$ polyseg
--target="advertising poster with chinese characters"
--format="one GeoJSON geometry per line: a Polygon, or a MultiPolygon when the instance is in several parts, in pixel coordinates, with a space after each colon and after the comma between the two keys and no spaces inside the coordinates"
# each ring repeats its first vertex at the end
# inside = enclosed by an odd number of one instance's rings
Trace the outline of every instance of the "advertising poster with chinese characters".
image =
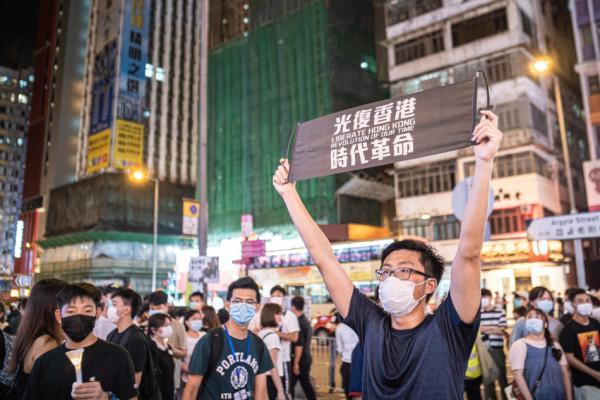
{"type": "Polygon", "coordinates": [[[445,152],[469,146],[473,126],[474,98],[475,81],[463,82],[349,109],[299,124],[293,154],[290,175],[290,180],[295,181],[368,168],[445,152]]]}

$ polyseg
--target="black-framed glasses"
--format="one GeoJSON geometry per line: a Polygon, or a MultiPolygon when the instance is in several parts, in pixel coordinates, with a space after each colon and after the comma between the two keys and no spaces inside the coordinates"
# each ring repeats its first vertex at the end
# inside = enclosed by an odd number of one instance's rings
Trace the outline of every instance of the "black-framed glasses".
{"type": "Polygon", "coordinates": [[[253,305],[253,306],[257,304],[257,301],[250,299],[245,301],[241,299],[236,298],[230,301],[233,304],[240,304],[244,303],[246,304],[253,305]]]}
{"type": "Polygon", "coordinates": [[[401,267],[394,269],[386,267],[382,267],[374,271],[375,275],[378,280],[384,280],[391,276],[393,276],[398,279],[403,280],[409,280],[412,273],[416,273],[414,274],[420,275],[426,278],[430,278],[429,274],[407,267],[401,267]]]}

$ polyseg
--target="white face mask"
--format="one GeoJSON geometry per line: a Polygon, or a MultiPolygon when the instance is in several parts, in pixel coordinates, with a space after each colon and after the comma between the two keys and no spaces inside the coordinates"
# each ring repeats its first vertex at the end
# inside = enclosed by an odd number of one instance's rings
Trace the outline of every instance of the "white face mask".
{"type": "Polygon", "coordinates": [[[171,337],[173,333],[172,327],[169,325],[170,326],[165,326],[160,329],[159,334],[161,338],[167,339],[171,338],[171,337]]]}
{"type": "Polygon", "coordinates": [[[594,308],[589,316],[595,319],[600,321],[600,307],[598,308],[594,308]]]}
{"type": "MultiPolygon", "coordinates": [[[[411,281],[409,280],[401,280],[393,276],[390,276],[379,284],[379,292],[382,305],[385,311],[394,316],[402,316],[411,312],[426,295],[425,293],[420,299],[414,299],[413,293],[417,284],[411,281]]],[[[417,285],[422,285],[427,281],[423,281],[417,285]]]]}
{"type": "Polygon", "coordinates": [[[283,297],[275,296],[270,298],[270,302],[278,305],[282,307],[283,307],[283,297]]]}
{"type": "Polygon", "coordinates": [[[481,300],[481,305],[483,309],[491,304],[491,299],[488,297],[482,297],[481,300]]]}
{"type": "Polygon", "coordinates": [[[580,304],[577,304],[577,313],[581,315],[582,316],[589,316],[591,313],[593,308],[593,304],[591,303],[584,303],[580,304]]]}
{"type": "Polygon", "coordinates": [[[112,305],[110,305],[107,310],[107,319],[112,322],[115,323],[117,323],[118,322],[120,318],[118,315],[118,313],[116,307],[112,305]]]}

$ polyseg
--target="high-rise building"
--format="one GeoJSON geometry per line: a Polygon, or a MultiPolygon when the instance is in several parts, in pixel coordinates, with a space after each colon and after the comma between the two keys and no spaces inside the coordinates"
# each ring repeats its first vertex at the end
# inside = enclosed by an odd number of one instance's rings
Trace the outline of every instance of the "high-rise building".
{"type": "Polygon", "coordinates": [[[23,168],[25,160],[26,139],[31,103],[31,97],[33,77],[33,71],[29,69],[14,70],[9,68],[0,67],[0,281],[6,278],[12,283],[13,263],[13,257],[20,258],[22,251],[20,237],[23,232],[23,225],[19,218],[22,201],[23,179],[23,168]]]}
{"type": "Polygon", "coordinates": [[[49,202],[49,193],[51,189],[73,182],[76,178],[77,143],[83,94],[83,80],[85,47],[87,39],[88,19],[90,0],[48,0],[40,3],[38,30],[36,43],[33,92],[32,97],[23,193],[23,205],[20,218],[23,224],[23,233],[21,243],[21,256],[15,260],[15,273],[30,275],[34,272],[38,256],[38,239],[43,238],[49,202]]]}
{"type": "MultiPolygon", "coordinates": [[[[556,241],[531,242],[526,237],[526,220],[569,212],[564,168],[572,168],[578,208],[583,210],[585,202],[581,165],[588,155],[583,112],[572,67],[574,59],[570,21],[566,1],[558,2],[483,1],[467,2],[456,0],[427,0],[418,2],[388,1],[377,2],[377,16],[383,27],[380,31],[378,61],[380,78],[389,84],[392,97],[474,78],[476,71],[484,71],[489,82],[493,109],[499,117],[499,124],[504,133],[504,141],[495,161],[492,184],[495,196],[494,208],[489,220],[490,240],[485,243],[482,253],[484,286],[509,296],[513,290],[543,285],[560,292],[567,286],[568,260],[573,254],[571,243],[556,241]],[[561,83],[571,165],[564,165],[551,80],[535,77],[529,68],[531,60],[539,53],[548,54],[558,61],[553,68],[561,83]]],[[[432,241],[450,261],[455,254],[460,225],[452,207],[452,190],[462,180],[474,174],[474,157],[470,148],[397,164],[394,169],[397,229],[398,234],[420,236],[432,241]]],[[[574,279],[572,271],[568,276],[572,285],[574,279]]]]}
{"type": "Polygon", "coordinates": [[[158,285],[162,286],[175,264],[179,249],[192,247],[193,239],[181,237],[182,199],[195,197],[198,168],[201,34],[201,18],[205,1],[127,0],[90,2],[86,39],[79,125],[76,142],[75,182],[51,189],[43,241],[39,242],[43,249],[39,277],[54,275],[69,279],[89,279],[97,283],[113,281],[132,282],[138,290],[147,291],[151,288],[154,198],[151,181],[141,185],[127,181],[126,171],[140,168],[159,184],[158,243],[158,285]]]}
{"type": "Polygon", "coordinates": [[[586,126],[590,148],[590,156],[593,160],[600,158],[600,67],[596,64],[600,58],[600,41],[599,36],[600,28],[597,23],[600,19],[600,4],[596,2],[590,2],[586,0],[570,0],[570,6],[577,58],[576,70],[579,75],[583,102],[586,114],[586,126]]]}

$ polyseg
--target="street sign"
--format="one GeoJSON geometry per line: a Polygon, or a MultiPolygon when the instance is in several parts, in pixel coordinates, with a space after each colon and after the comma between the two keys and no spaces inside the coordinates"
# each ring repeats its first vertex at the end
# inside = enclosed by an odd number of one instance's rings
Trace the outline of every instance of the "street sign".
{"type": "Polygon", "coordinates": [[[582,213],[535,219],[531,221],[527,229],[528,237],[532,240],[568,240],[600,237],[600,212],[595,212],[591,213],[582,213]]]}
{"type": "Polygon", "coordinates": [[[190,235],[194,236],[198,234],[198,220],[200,216],[200,202],[196,200],[192,199],[183,199],[183,210],[182,227],[182,231],[183,235],[190,235]]]}

